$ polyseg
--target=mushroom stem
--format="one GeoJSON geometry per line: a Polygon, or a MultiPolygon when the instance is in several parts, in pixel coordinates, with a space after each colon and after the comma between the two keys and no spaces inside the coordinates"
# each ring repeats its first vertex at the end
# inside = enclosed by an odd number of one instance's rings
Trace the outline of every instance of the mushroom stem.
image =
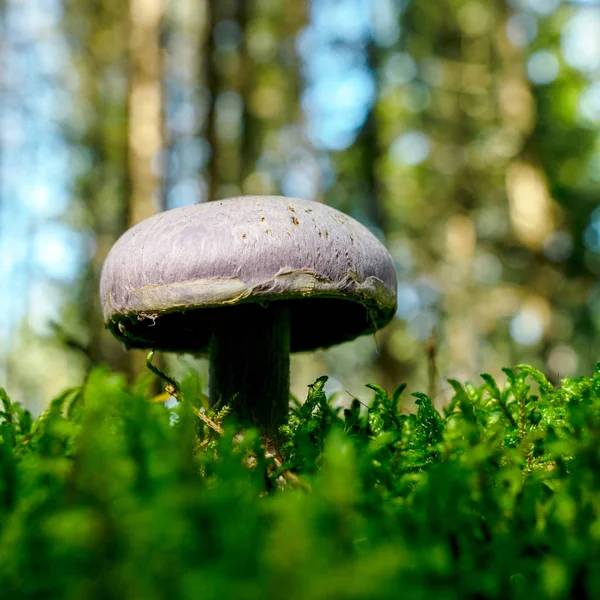
{"type": "Polygon", "coordinates": [[[251,304],[228,308],[220,313],[213,325],[209,353],[209,402],[211,406],[220,401],[231,405],[238,418],[242,421],[251,423],[264,434],[275,435],[279,426],[284,422],[289,406],[290,356],[290,316],[288,306],[283,302],[274,302],[266,308],[259,305],[251,304]]]}

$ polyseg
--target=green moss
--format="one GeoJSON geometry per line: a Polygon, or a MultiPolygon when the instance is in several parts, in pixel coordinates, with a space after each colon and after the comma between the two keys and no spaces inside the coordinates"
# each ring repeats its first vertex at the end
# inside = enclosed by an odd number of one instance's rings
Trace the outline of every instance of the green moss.
{"type": "Polygon", "coordinates": [[[82,389],[67,390],[37,421],[0,394],[0,597],[58,599],[202,599],[489,598],[591,598],[600,596],[600,369],[592,376],[566,381],[556,391],[539,372],[526,365],[506,372],[509,383],[502,389],[486,374],[481,386],[451,382],[456,395],[441,417],[425,395],[417,394],[418,411],[411,415],[397,408],[403,388],[391,395],[373,385],[374,399],[368,410],[356,400],[344,411],[332,407],[324,394],[324,377],[311,386],[305,403],[291,410],[280,452],[265,453],[254,430],[240,431],[224,408],[211,416],[218,430],[199,418],[198,384],[192,376],[178,386],[183,399],[174,410],[150,400],[142,383],[129,391],[120,376],[95,370],[82,389]]]}

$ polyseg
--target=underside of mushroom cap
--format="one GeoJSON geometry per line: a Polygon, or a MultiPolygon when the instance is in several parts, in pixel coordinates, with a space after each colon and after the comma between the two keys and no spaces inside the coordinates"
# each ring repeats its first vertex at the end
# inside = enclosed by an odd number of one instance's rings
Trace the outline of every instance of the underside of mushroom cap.
{"type": "Polygon", "coordinates": [[[139,223],[120,238],[107,257],[101,279],[101,296],[107,327],[128,346],[203,353],[208,346],[212,323],[218,314],[238,307],[252,317],[253,312],[266,309],[273,302],[286,302],[290,309],[292,352],[333,345],[379,329],[392,319],[396,309],[396,276],[392,259],[383,245],[362,224],[332,208],[316,202],[280,197],[246,196],[167,211],[139,223]]]}

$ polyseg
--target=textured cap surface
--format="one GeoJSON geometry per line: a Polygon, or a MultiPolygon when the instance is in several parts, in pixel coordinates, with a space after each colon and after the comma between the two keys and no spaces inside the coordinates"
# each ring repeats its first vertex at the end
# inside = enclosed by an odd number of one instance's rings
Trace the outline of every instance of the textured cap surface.
{"type": "Polygon", "coordinates": [[[276,196],[246,196],[170,210],[147,219],[124,233],[111,250],[104,264],[101,280],[101,298],[106,323],[113,333],[129,346],[202,353],[207,349],[214,312],[230,310],[232,306],[250,303],[288,302],[291,316],[291,350],[298,351],[330,346],[373,331],[388,323],[395,313],[397,286],[394,264],[385,247],[360,223],[337,210],[316,202],[276,196]]]}

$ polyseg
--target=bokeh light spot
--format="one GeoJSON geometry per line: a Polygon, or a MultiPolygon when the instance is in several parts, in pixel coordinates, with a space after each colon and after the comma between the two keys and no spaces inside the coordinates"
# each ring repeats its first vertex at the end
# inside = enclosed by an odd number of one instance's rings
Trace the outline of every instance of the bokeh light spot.
{"type": "Polygon", "coordinates": [[[551,374],[555,374],[560,378],[574,375],[576,373],[578,366],[578,358],[576,353],[572,347],[567,345],[559,345],[554,347],[553,347],[548,356],[547,363],[547,367],[551,374]]]}
{"type": "Polygon", "coordinates": [[[431,337],[432,334],[437,322],[435,315],[429,311],[422,311],[413,319],[408,323],[407,328],[408,330],[417,340],[424,341],[431,337]]]}
{"type": "Polygon", "coordinates": [[[581,93],[578,103],[578,110],[583,117],[595,124],[600,124],[600,80],[591,85],[581,93]]]}
{"type": "Polygon", "coordinates": [[[48,277],[67,282],[72,281],[77,275],[80,268],[87,258],[85,237],[60,222],[52,222],[47,224],[35,235],[33,245],[33,253],[35,262],[38,267],[44,270],[48,277]]]}
{"type": "Polygon", "coordinates": [[[168,204],[170,208],[175,208],[197,204],[205,200],[206,192],[203,186],[200,185],[200,182],[194,179],[186,179],[175,184],[168,194],[168,204]]]}
{"type": "Polygon", "coordinates": [[[561,0],[527,0],[529,7],[535,12],[541,15],[550,15],[557,9],[560,4],[561,0]]]}
{"type": "Polygon", "coordinates": [[[56,189],[43,184],[39,184],[33,186],[28,193],[25,194],[25,202],[34,217],[41,219],[51,219],[61,216],[67,208],[69,203],[69,197],[65,194],[57,194],[56,189]]]}
{"type": "Polygon", "coordinates": [[[546,50],[540,50],[531,55],[527,62],[527,71],[529,78],[534,84],[543,85],[548,84],[555,80],[559,74],[560,68],[559,62],[554,53],[546,50]]]}
{"type": "Polygon", "coordinates": [[[419,295],[414,287],[406,283],[398,283],[398,308],[396,314],[397,317],[404,320],[410,320],[416,317],[419,313],[420,305],[419,295]]]}
{"type": "Polygon", "coordinates": [[[425,161],[428,157],[430,153],[430,142],[428,136],[421,132],[417,131],[412,131],[403,134],[396,139],[390,146],[390,154],[394,162],[401,163],[413,166],[417,165],[425,161]]]}
{"type": "Polygon", "coordinates": [[[540,341],[544,332],[544,327],[541,315],[535,310],[531,308],[525,308],[517,313],[513,318],[510,324],[510,333],[512,338],[519,344],[525,346],[529,346],[534,345],[540,341]]]}
{"type": "Polygon", "coordinates": [[[600,11],[593,8],[586,8],[579,11],[567,24],[564,28],[561,37],[561,45],[564,57],[568,64],[577,69],[590,74],[600,69],[600,11]]]}
{"type": "Polygon", "coordinates": [[[395,85],[405,84],[413,80],[418,72],[414,61],[408,54],[402,53],[394,53],[386,60],[383,71],[384,79],[389,83],[395,85]]]}
{"type": "Polygon", "coordinates": [[[554,262],[562,262],[566,260],[571,256],[573,249],[573,243],[570,233],[563,231],[555,231],[548,235],[544,242],[543,250],[545,255],[554,262]]]}
{"type": "Polygon", "coordinates": [[[506,35],[511,44],[516,47],[524,47],[531,43],[537,36],[537,24],[535,19],[532,15],[524,13],[517,13],[508,20],[506,26],[506,35]]]}
{"type": "Polygon", "coordinates": [[[477,255],[473,261],[473,275],[475,279],[481,283],[493,285],[499,281],[502,275],[502,264],[498,257],[491,253],[484,253],[477,255]]]}

